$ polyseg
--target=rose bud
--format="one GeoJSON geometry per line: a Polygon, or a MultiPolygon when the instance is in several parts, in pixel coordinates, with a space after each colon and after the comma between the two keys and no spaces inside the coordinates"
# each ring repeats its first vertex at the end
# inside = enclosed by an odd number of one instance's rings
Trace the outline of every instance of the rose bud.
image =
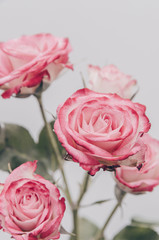
{"type": "Polygon", "coordinates": [[[68,61],[68,55],[71,50],[71,47],[67,38],[57,38],[50,34],[38,34],[30,36],[23,36],[18,39],[14,39],[7,42],[0,42],[0,88],[4,91],[2,95],[3,98],[8,98],[13,94],[20,97],[24,97],[34,93],[37,91],[45,90],[49,86],[51,82],[55,80],[60,72],[66,67],[68,68],[72,68],[72,65],[68,61]]]}
{"type": "Polygon", "coordinates": [[[115,66],[113,65],[108,65],[102,68],[101,68],[97,66],[90,65],[88,66],[89,80],[89,88],[94,91],[102,93],[115,93],[124,98],[126,98],[130,99],[134,96],[137,91],[138,87],[137,86],[137,81],[130,76],[123,73],[115,66]]]}
{"type": "Polygon", "coordinates": [[[82,168],[88,171],[93,176],[100,168],[113,170],[114,168],[123,164],[130,165],[134,165],[139,164],[144,161],[144,154],[141,148],[145,146],[140,143],[140,139],[143,133],[147,132],[150,127],[149,121],[145,114],[145,106],[131,101],[127,99],[124,99],[115,94],[105,94],[94,92],[86,88],[77,91],[61,105],[57,108],[57,119],[55,122],[54,128],[59,140],[68,153],[68,154],[72,156],[73,161],[78,162],[82,168]],[[138,153],[138,158],[133,157],[138,153]]]}
{"type": "Polygon", "coordinates": [[[65,202],[64,198],[59,199],[60,195],[59,191],[56,186],[49,181],[38,175],[33,172],[36,170],[36,161],[32,162],[27,162],[21,165],[17,168],[9,175],[4,184],[3,189],[0,195],[0,218],[1,226],[5,232],[10,233],[14,239],[19,240],[36,240],[40,239],[42,240],[59,239],[60,235],[59,230],[61,221],[63,217],[65,209],[65,202]]]}
{"type": "Polygon", "coordinates": [[[142,166],[140,170],[135,167],[121,166],[122,167],[116,169],[115,174],[116,180],[118,185],[123,191],[133,193],[141,193],[147,191],[152,191],[155,186],[159,185],[159,141],[155,139],[153,139],[150,135],[146,134],[142,137],[142,140],[146,146],[145,159],[145,161],[142,166]]]}

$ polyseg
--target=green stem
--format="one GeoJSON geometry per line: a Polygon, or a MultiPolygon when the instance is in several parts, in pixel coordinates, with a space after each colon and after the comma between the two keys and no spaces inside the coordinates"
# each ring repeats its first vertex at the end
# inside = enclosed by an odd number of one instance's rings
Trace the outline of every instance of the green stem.
{"type": "Polygon", "coordinates": [[[82,200],[85,193],[86,193],[89,181],[89,178],[90,176],[87,172],[83,180],[81,191],[75,207],[73,211],[73,216],[74,226],[75,240],[79,240],[79,230],[78,213],[80,206],[80,204],[82,200]]]}
{"type": "Polygon", "coordinates": [[[120,201],[118,201],[116,205],[114,207],[106,221],[103,226],[97,233],[97,234],[93,240],[99,240],[103,237],[104,233],[105,230],[110,221],[114,215],[116,211],[118,208],[119,206],[120,208],[123,199],[126,194],[125,192],[120,199],[120,201]]]}
{"type": "Polygon", "coordinates": [[[71,207],[73,207],[72,199],[69,191],[68,185],[64,171],[60,152],[59,153],[59,149],[56,141],[53,134],[53,130],[51,128],[50,124],[47,122],[43,106],[41,96],[37,96],[35,95],[38,101],[42,116],[45,124],[48,137],[50,141],[52,147],[55,153],[57,162],[58,162],[59,166],[60,169],[62,174],[66,189],[66,192],[67,198],[69,202],[71,207]]]}
{"type": "Polygon", "coordinates": [[[82,200],[84,195],[87,190],[88,185],[90,176],[87,172],[84,178],[81,190],[77,203],[77,208],[81,207],[80,206],[81,200],[82,200]]]}
{"type": "Polygon", "coordinates": [[[79,240],[79,230],[78,215],[78,209],[74,209],[73,212],[73,216],[74,228],[73,233],[76,235],[72,238],[75,240],[79,240]]]}

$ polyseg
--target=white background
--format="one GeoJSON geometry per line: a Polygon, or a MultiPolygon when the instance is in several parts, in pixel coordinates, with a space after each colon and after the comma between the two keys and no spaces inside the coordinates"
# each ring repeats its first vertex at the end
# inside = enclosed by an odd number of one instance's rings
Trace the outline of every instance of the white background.
{"type": "MultiPolygon", "coordinates": [[[[33,34],[43,32],[47,32],[60,37],[69,37],[73,50],[71,54],[71,60],[75,65],[75,72],[68,71],[65,75],[54,82],[51,86],[44,94],[44,99],[45,109],[54,114],[56,113],[56,107],[72,94],[77,89],[82,88],[82,84],[80,76],[81,70],[87,80],[87,64],[95,64],[101,66],[111,63],[115,64],[124,72],[131,75],[138,80],[140,90],[134,101],[147,105],[147,114],[151,122],[152,126],[150,131],[152,136],[159,139],[159,131],[158,127],[159,119],[159,108],[158,104],[159,100],[158,90],[159,84],[159,32],[158,28],[159,18],[159,0],[153,0],[79,0],[81,1],[69,0],[0,0],[0,41],[5,41],[10,39],[19,37],[24,34],[33,34]]],[[[0,99],[0,121],[21,124],[29,129],[35,140],[36,140],[43,123],[39,111],[37,103],[33,97],[23,99],[18,99],[12,98],[8,100],[0,99]]],[[[123,208],[123,214],[119,211],[111,222],[106,232],[107,236],[111,237],[124,225],[129,223],[132,216],[137,215],[144,216],[148,219],[159,219],[159,208],[158,204],[159,194],[159,188],[156,188],[153,192],[138,196],[129,195],[125,198],[123,208]]],[[[100,171],[94,178],[94,182],[84,199],[83,203],[90,203],[96,200],[111,198],[114,196],[113,191],[114,182],[108,172],[100,171]]],[[[80,215],[88,218],[101,227],[116,201],[113,200],[100,206],[85,208],[81,210],[80,215]]],[[[79,188],[78,184],[84,171],[74,163],[66,163],[65,167],[69,180],[71,191],[74,199],[76,199],[79,188]]],[[[70,232],[72,221],[68,205],[63,222],[63,226],[70,232]]],[[[11,239],[8,235],[1,232],[0,239],[11,239]]],[[[4,181],[4,174],[1,173],[1,181],[4,181]]],[[[61,240],[69,239],[65,236],[61,236],[61,240]]],[[[47,115],[49,121],[52,115],[47,115]]]]}

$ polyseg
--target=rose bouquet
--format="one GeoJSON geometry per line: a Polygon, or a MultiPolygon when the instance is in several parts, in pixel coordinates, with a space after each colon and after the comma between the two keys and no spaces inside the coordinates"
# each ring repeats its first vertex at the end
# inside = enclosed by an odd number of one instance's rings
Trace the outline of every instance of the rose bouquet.
{"type": "MultiPolygon", "coordinates": [[[[18,98],[34,96],[38,102],[44,122],[44,126],[39,136],[38,142],[34,141],[26,129],[18,125],[1,123],[0,136],[0,143],[1,169],[11,171],[4,184],[0,184],[0,226],[2,230],[9,233],[16,240],[32,240],[39,239],[44,240],[59,239],[61,234],[68,234],[69,240],[101,240],[106,239],[106,228],[118,208],[122,205],[122,201],[126,193],[141,194],[151,190],[159,184],[159,141],[149,136],[150,123],[146,113],[146,106],[132,101],[138,90],[137,81],[130,76],[123,73],[114,65],[108,65],[102,68],[92,65],[88,65],[88,85],[84,80],[84,88],[78,90],[57,108],[57,115],[52,117],[52,122],[47,122],[42,99],[43,93],[65,68],[73,70],[73,65],[69,61],[69,54],[72,49],[68,39],[55,37],[50,34],[38,34],[31,36],[26,36],[6,42],[0,42],[0,86],[3,98],[17,97],[18,98]],[[81,202],[90,184],[93,185],[93,177],[99,171],[111,172],[116,183],[115,194],[117,203],[103,224],[103,227],[99,228],[87,220],[79,217],[81,202]],[[85,174],[77,201],[73,200],[66,175],[64,165],[68,161],[73,161],[82,168],[85,174]],[[61,223],[65,210],[69,206],[72,212],[73,226],[70,234],[61,223]],[[59,184],[54,174],[58,169],[64,184],[59,184]]],[[[115,236],[112,240],[150,239],[159,239],[158,235],[153,228],[153,224],[142,221],[135,221],[115,236]]],[[[102,203],[103,200],[92,204],[102,203]]]]}

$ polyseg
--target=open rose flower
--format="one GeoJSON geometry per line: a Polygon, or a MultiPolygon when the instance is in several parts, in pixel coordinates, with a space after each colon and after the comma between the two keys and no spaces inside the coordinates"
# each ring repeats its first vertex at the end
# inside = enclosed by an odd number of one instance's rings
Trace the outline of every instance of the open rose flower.
{"type": "Polygon", "coordinates": [[[44,90],[57,76],[64,67],[72,68],[72,66],[68,61],[68,55],[71,50],[71,47],[67,38],[57,38],[50,34],[38,34],[30,36],[23,36],[18,39],[14,39],[7,42],[0,42],[0,88],[4,90],[2,97],[5,98],[9,98],[13,94],[26,96],[34,93],[37,88],[38,88],[42,82],[44,90]]]}
{"type": "Polygon", "coordinates": [[[116,93],[121,97],[130,99],[133,97],[137,90],[137,81],[130,76],[123,73],[115,66],[113,65],[108,65],[102,68],[101,68],[97,66],[89,65],[88,68],[90,89],[97,92],[104,93],[116,93]]]}
{"type": "Polygon", "coordinates": [[[3,189],[0,195],[0,220],[1,226],[3,230],[11,234],[15,240],[30,240],[43,239],[47,240],[54,239],[59,239],[60,235],[59,231],[60,225],[62,219],[64,214],[65,208],[64,198],[59,199],[60,195],[59,190],[50,182],[46,180],[40,176],[34,173],[36,166],[36,161],[32,162],[28,162],[23,164],[14,170],[8,177],[3,187],[3,189]]]}
{"type": "Polygon", "coordinates": [[[116,178],[118,186],[123,190],[127,192],[138,193],[146,191],[152,191],[155,186],[159,185],[159,141],[155,139],[154,139],[150,136],[151,135],[145,134],[142,139],[147,148],[145,155],[145,161],[141,169],[139,170],[135,167],[121,166],[120,168],[116,169],[116,178]]]}
{"type": "Polygon", "coordinates": [[[111,169],[122,164],[128,164],[130,165],[142,163],[144,155],[140,141],[140,136],[149,130],[150,126],[149,120],[145,115],[145,106],[137,103],[134,103],[129,100],[120,98],[117,94],[105,94],[94,92],[88,89],[80,89],[69,98],[68,98],[65,103],[58,108],[57,113],[57,119],[54,126],[55,133],[57,134],[59,140],[67,151],[72,157],[74,161],[80,163],[81,167],[86,170],[93,176],[100,168],[107,169],[111,169]],[[133,155],[137,154],[137,159],[133,155]]]}

